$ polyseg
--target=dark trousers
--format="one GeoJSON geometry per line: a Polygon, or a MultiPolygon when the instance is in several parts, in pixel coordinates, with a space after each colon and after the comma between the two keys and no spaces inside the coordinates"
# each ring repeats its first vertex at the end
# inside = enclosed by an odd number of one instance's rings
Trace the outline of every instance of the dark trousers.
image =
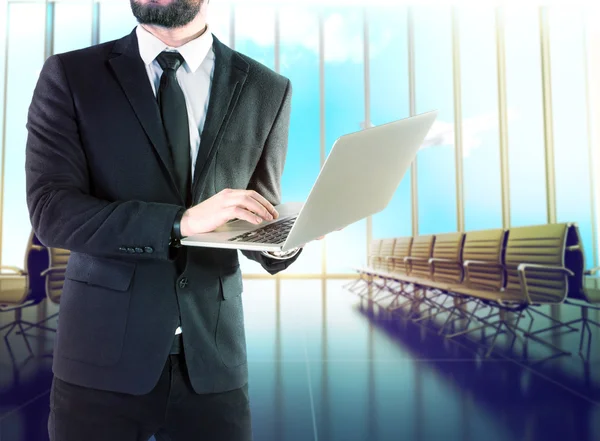
{"type": "Polygon", "coordinates": [[[85,388],[65,382],[55,377],[52,384],[50,399],[49,435],[51,441],[146,441],[153,435],[160,441],[252,441],[251,424],[247,384],[243,388],[224,393],[200,395],[194,393],[188,378],[183,354],[170,355],[157,385],[149,394],[138,396],[85,388]]]}

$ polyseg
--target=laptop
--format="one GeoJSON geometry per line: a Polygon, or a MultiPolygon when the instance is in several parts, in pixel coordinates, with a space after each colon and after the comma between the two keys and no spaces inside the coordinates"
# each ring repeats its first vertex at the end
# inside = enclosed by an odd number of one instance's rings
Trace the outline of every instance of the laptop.
{"type": "Polygon", "coordinates": [[[419,149],[437,117],[437,110],[345,135],[336,140],[305,203],[285,203],[275,207],[279,214],[278,219],[257,225],[241,220],[232,221],[211,232],[186,237],[181,241],[182,245],[190,246],[260,251],[287,251],[306,244],[318,238],[380,212],[385,209],[415,158],[419,149]]]}

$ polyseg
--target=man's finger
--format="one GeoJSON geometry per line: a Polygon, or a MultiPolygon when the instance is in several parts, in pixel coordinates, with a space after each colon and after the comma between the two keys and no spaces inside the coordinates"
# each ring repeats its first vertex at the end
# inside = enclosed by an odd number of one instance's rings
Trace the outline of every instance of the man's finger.
{"type": "Polygon", "coordinates": [[[233,207],[240,207],[259,216],[264,220],[271,220],[272,216],[266,208],[253,198],[251,197],[245,192],[240,191],[236,193],[226,201],[226,206],[233,207]]]}
{"type": "Polygon", "coordinates": [[[271,220],[275,217],[271,213],[268,208],[263,205],[258,201],[252,197],[246,194],[241,197],[239,204],[248,210],[253,212],[260,216],[266,220],[271,220]]]}
{"type": "Polygon", "coordinates": [[[248,190],[248,195],[259,202],[259,203],[267,209],[272,216],[276,219],[278,218],[278,213],[274,207],[270,202],[257,192],[252,190],[248,190]]]}
{"type": "Polygon", "coordinates": [[[253,213],[239,206],[231,207],[232,213],[232,218],[243,220],[253,224],[257,225],[263,222],[265,220],[253,213]]]}

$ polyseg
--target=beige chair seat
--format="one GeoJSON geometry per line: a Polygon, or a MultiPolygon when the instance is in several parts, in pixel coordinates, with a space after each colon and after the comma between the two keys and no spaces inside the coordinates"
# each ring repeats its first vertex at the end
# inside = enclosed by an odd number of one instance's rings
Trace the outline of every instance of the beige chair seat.
{"type": "Polygon", "coordinates": [[[596,277],[587,276],[585,279],[585,293],[587,302],[592,304],[596,304],[600,303],[600,277],[596,277]]]}
{"type": "Polygon", "coordinates": [[[514,292],[480,289],[463,285],[452,285],[448,287],[448,291],[452,293],[495,302],[500,303],[524,303],[523,294],[514,292]]]}
{"type": "Polygon", "coordinates": [[[18,272],[12,271],[11,273],[7,273],[7,267],[1,267],[0,284],[0,306],[12,306],[19,305],[23,303],[28,293],[28,275],[20,270],[18,272]]]}
{"type": "Polygon", "coordinates": [[[422,286],[428,287],[432,289],[438,289],[445,290],[449,285],[443,282],[435,282],[430,279],[421,277],[414,277],[408,276],[404,273],[386,273],[387,278],[400,282],[422,286]]]}

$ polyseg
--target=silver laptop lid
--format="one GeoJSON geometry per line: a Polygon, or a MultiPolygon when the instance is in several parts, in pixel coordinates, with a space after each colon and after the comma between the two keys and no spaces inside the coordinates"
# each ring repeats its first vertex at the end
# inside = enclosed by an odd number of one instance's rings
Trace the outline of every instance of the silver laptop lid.
{"type": "Polygon", "coordinates": [[[287,250],[303,245],[321,236],[344,227],[381,211],[388,205],[400,183],[414,160],[418,151],[437,116],[437,110],[343,136],[335,142],[329,155],[282,249],[287,250]]]}

